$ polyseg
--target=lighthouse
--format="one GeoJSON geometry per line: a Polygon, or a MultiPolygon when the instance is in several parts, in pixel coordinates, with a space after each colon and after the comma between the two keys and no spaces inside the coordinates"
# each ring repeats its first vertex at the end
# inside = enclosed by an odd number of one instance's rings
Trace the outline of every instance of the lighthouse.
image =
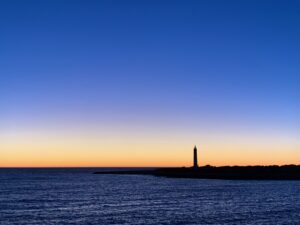
{"type": "Polygon", "coordinates": [[[195,146],[193,150],[193,168],[198,168],[198,164],[197,151],[197,147],[195,146]]]}

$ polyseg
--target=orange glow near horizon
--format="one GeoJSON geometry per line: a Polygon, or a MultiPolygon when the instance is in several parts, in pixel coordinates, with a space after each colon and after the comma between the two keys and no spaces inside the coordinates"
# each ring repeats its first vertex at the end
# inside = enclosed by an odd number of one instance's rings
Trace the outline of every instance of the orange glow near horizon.
{"type": "MultiPolygon", "coordinates": [[[[2,138],[0,146],[0,167],[171,167],[192,166],[192,152],[194,143],[190,144],[191,140],[184,139],[181,141],[168,141],[157,138],[150,139],[122,137],[114,138],[102,138],[66,137],[62,137],[28,136],[24,135],[20,137],[2,138]]],[[[209,139],[203,140],[201,144],[197,145],[199,165],[203,166],[208,164],[216,166],[231,165],[269,165],[300,164],[299,143],[289,140],[263,142],[258,139],[243,139],[239,138],[239,142],[233,141],[233,139],[216,139],[216,141],[209,139]]]]}

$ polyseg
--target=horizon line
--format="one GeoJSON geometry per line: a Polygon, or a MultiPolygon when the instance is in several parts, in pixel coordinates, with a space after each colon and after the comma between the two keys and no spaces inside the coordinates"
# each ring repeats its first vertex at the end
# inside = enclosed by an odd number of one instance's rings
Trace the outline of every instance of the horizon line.
{"type": "MultiPolygon", "coordinates": [[[[83,168],[81,169],[87,168],[85,169],[92,168],[139,168],[185,168],[189,168],[193,166],[12,166],[4,167],[0,166],[0,169],[46,169],[50,168],[48,169],[54,168],[52,169],[61,168],[70,168],[68,169],[77,168],[83,168]]],[[[265,166],[263,167],[272,166],[300,166],[300,164],[269,164],[261,165],[257,164],[253,165],[227,165],[217,166],[206,164],[208,165],[198,166],[200,167],[204,167],[208,166],[215,167],[246,167],[265,166]]]]}

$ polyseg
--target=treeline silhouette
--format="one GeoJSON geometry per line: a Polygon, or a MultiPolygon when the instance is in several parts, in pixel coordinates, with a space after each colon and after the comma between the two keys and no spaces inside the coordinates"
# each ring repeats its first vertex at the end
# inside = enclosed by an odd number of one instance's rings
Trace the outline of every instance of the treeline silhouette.
{"type": "Polygon", "coordinates": [[[228,166],[216,167],[207,165],[207,166],[196,168],[163,168],[155,170],[155,175],[160,176],[172,177],[187,178],[217,179],[270,179],[278,179],[282,180],[287,179],[300,179],[300,166],[293,165],[275,166],[228,166]]]}

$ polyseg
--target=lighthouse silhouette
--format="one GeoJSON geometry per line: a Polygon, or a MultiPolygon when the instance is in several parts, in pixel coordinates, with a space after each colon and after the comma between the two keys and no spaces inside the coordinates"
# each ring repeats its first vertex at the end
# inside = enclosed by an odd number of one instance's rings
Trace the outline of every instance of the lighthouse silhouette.
{"type": "Polygon", "coordinates": [[[193,168],[198,168],[198,160],[197,153],[197,149],[196,144],[193,150],[193,168]]]}

